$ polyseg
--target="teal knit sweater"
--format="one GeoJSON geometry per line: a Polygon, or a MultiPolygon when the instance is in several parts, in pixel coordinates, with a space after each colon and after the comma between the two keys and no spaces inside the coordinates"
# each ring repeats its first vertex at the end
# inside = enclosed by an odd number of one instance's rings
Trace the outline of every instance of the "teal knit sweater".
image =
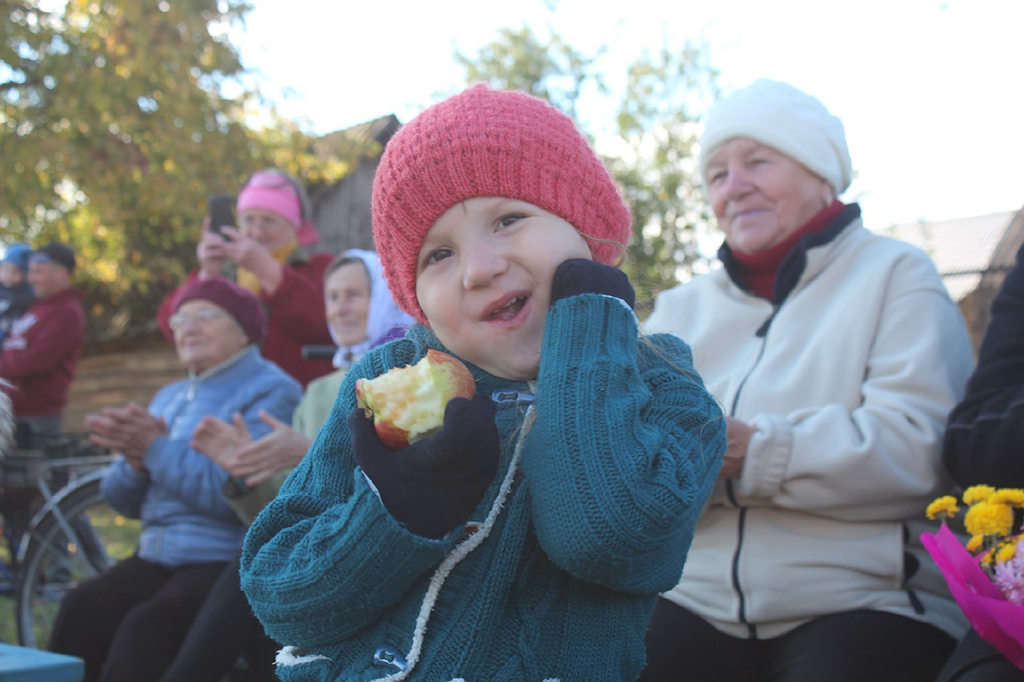
{"type": "MultiPolygon", "coordinates": [[[[407,337],[373,350],[348,373],[328,422],[320,431],[310,452],[247,533],[241,564],[242,585],[256,614],[274,639],[288,645],[277,668],[282,680],[529,680],[634,680],[644,666],[644,632],[658,593],[677,585],[698,518],[720,468],[726,442],[723,415],[693,369],[690,349],[676,337],[660,335],[639,339],[634,315],[618,298],[589,294],[558,301],[548,313],[531,428],[522,428],[526,409],[501,410],[496,419],[503,446],[498,475],[472,519],[486,524],[473,535],[460,528],[439,541],[413,535],[391,517],[354,463],[346,417],[354,406],[354,382],[418,360],[429,347],[445,350],[429,330],[416,326],[407,337]],[[475,541],[480,544],[455,563],[475,541]]],[[[528,388],[470,366],[480,391],[528,388]]]]}

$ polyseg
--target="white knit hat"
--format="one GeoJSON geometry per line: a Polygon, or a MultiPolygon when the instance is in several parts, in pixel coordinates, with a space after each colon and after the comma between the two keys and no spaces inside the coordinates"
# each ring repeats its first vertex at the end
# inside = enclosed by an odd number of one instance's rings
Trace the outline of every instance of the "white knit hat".
{"type": "Polygon", "coordinates": [[[828,182],[838,196],[848,188],[852,179],[852,165],[842,122],[828,111],[819,100],[788,84],[760,78],[746,87],[734,92],[710,109],[701,141],[700,166],[702,181],[707,185],[707,163],[712,153],[722,144],[734,138],[749,138],[781,152],[828,182]]]}

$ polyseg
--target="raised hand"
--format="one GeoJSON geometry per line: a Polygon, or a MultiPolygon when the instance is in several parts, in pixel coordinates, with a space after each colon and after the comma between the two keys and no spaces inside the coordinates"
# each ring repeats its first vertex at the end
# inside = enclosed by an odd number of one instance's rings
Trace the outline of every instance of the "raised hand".
{"type": "Polygon", "coordinates": [[[353,451],[356,460],[377,489],[383,503],[392,516],[412,532],[424,537],[439,539],[465,523],[479,504],[497,472],[500,444],[495,419],[495,406],[488,395],[479,394],[472,399],[454,398],[447,405],[442,428],[437,434],[397,451],[390,451],[377,437],[372,421],[358,407],[349,414],[348,421],[353,437],[353,451]]]}
{"type": "Polygon", "coordinates": [[[271,293],[277,289],[283,277],[283,268],[264,245],[254,239],[245,236],[237,229],[233,227],[223,227],[222,232],[226,237],[224,245],[224,252],[231,261],[251,272],[259,279],[262,290],[267,293],[271,293]]]}
{"type": "Polygon", "coordinates": [[[199,279],[222,275],[227,258],[224,248],[226,243],[223,237],[210,230],[210,220],[207,215],[203,221],[202,237],[197,245],[196,253],[199,264],[199,279]]]}
{"type": "Polygon", "coordinates": [[[552,279],[551,303],[577,295],[589,293],[609,295],[622,299],[632,309],[635,304],[635,293],[625,273],[618,269],[599,262],[586,259],[569,259],[559,265],[552,279]]]}

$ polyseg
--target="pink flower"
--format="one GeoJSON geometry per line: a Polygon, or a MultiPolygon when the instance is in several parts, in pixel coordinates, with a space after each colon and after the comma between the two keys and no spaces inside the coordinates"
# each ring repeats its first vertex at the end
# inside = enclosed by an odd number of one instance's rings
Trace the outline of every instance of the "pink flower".
{"type": "MultiPolygon", "coordinates": [[[[1019,668],[1024,669],[1024,608],[1009,601],[962,545],[954,534],[944,525],[934,534],[922,533],[921,540],[941,571],[955,600],[978,634],[991,644],[1019,668]]],[[[1019,576],[1016,585],[1020,585],[1019,576]]]]}
{"type": "Polygon", "coordinates": [[[1017,541],[1015,555],[1007,561],[1000,563],[995,563],[993,581],[1011,603],[1018,605],[1024,604],[1024,537],[1017,541]]]}

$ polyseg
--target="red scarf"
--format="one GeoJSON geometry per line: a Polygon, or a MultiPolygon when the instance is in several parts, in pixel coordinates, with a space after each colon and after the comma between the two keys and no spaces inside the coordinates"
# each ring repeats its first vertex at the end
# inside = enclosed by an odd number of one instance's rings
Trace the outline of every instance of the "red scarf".
{"type": "Polygon", "coordinates": [[[782,262],[804,236],[820,233],[825,230],[845,207],[839,200],[834,200],[832,204],[818,212],[802,227],[778,244],[764,251],[750,254],[733,250],[732,254],[740,267],[741,275],[747,287],[757,296],[772,301],[774,285],[778,269],[782,262]]]}

